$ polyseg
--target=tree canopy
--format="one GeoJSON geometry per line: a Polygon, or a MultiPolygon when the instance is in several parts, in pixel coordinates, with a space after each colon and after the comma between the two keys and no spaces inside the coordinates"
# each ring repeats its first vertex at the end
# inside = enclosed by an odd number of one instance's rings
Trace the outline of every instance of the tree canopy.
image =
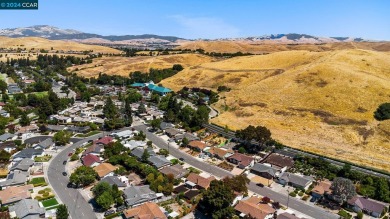
{"type": "Polygon", "coordinates": [[[59,219],[68,219],[69,217],[69,215],[68,210],[66,205],[62,204],[61,204],[57,207],[56,214],[56,218],[59,219]]]}
{"type": "Polygon", "coordinates": [[[67,145],[65,144],[69,143],[71,137],[71,133],[67,131],[63,130],[61,130],[54,134],[53,139],[55,143],[56,141],[56,144],[63,145],[67,145]]]}
{"type": "Polygon", "coordinates": [[[374,115],[375,119],[379,120],[380,121],[390,119],[390,103],[384,103],[382,104],[381,104],[375,112],[374,115]]]}
{"type": "Polygon", "coordinates": [[[94,169],[90,167],[86,166],[80,166],[71,174],[70,178],[70,182],[76,185],[86,186],[92,184],[97,179],[98,175],[94,169]]]}
{"type": "Polygon", "coordinates": [[[345,201],[355,196],[356,194],[356,189],[352,181],[348,179],[340,177],[338,177],[333,180],[331,187],[331,188],[335,196],[340,198],[340,200],[344,202],[345,201]]]}

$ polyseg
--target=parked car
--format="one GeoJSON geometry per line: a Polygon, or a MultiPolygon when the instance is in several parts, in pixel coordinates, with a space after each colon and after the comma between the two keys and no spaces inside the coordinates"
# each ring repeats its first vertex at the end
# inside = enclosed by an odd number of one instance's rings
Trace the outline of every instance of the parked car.
{"type": "Polygon", "coordinates": [[[71,151],[68,155],[68,156],[72,156],[73,153],[71,151]]]}
{"type": "Polygon", "coordinates": [[[66,172],[62,172],[63,177],[64,176],[67,176],[67,173],[66,172]]]}
{"type": "Polygon", "coordinates": [[[121,212],[127,208],[125,207],[127,206],[124,205],[120,206],[116,208],[116,212],[121,212]]]}
{"type": "Polygon", "coordinates": [[[115,213],[115,211],[113,210],[109,210],[105,212],[104,215],[105,216],[107,216],[115,213]]]}
{"type": "Polygon", "coordinates": [[[65,161],[67,160],[63,161],[63,165],[66,165],[67,161],[65,161]]]}
{"type": "Polygon", "coordinates": [[[264,187],[264,184],[260,183],[255,184],[260,187],[264,187]]]}
{"type": "Polygon", "coordinates": [[[179,158],[180,161],[184,161],[184,158],[180,157],[182,158],[179,158]]]}
{"type": "Polygon", "coordinates": [[[312,199],[311,197],[310,202],[314,202],[318,200],[316,198],[312,196],[312,199]]]}

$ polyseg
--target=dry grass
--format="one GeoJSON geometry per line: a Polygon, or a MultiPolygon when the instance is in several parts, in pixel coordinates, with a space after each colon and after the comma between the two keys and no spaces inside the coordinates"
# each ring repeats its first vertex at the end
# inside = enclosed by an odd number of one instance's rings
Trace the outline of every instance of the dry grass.
{"type": "Polygon", "coordinates": [[[159,69],[164,68],[169,68],[173,66],[173,64],[181,64],[185,67],[194,66],[204,63],[214,61],[214,59],[210,57],[202,55],[194,54],[179,54],[177,55],[154,56],[126,57],[105,57],[94,59],[93,63],[76,66],[69,68],[68,67],[68,71],[75,71],[79,75],[87,77],[92,77],[96,76],[101,72],[111,75],[117,75],[128,76],[130,72],[137,71],[148,72],[150,68],[155,68],[159,69]]]}
{"type": "Polygon", "coordinates": [[[210,88],[215,89],[220,85],[225,85],[233,89],[229,92],[222,93],[222,98],[215,106],[221,113],[219,117],[215,118],[212,122],[234,129],[244,128],[250,124],[255,125],[264,125],[271,129],[274,138],[290,146],[341,159],[390,171],[390,160],[387,155],[390,148],[390,121],[379,123],[373,119],[373,113],[380,104],[389,100],[390,94],[390,53],[362,50],[340,50],[324,52],[293,51],[279,52],[268,55],[239,57],[217,62],[203,64],[193,68],[185,69],[177,75],[162,81],[162,85],[178,90],[185,86],[210,88]]]}
{"type": "Polygon", "coordinates": [[[55,40],[50,40],[42,38],[36,37],[30,37],[14,38],[4,37],[0,36],[0,48],[16,49],[18,48],[30,50],[34,47],[34,51],[38,51],[41,49],[50,50],[53,46],[53,50],[76,51],[80,51],[93,50],[93,52],[104,53],[110,53],[117,54],[122,52],[112,48],[102,46],[94,45],[90,45],[73,42],[69,41],[55,40]]]}
{"type": "Polygon", "coordinates": [[[312,44],[307,44],[291,45],[284,43],[279,43],[271,41],[258,42],[248,41],[184,41],[176,48],[183,49],[189,49],[193,50],[198,49],[202,49],[208,52],[218,52],[225,53],[246,52],[254,54],[272,53],[282,51],[301,50],[314,51],[318,52],[323,51],[330,51],[344,49],[361,49],[379,51],[390,51],[390,43],[384,42],[386,43],[368,42],[356,42],[334,43],[330,43],[318,45],[312,44]]]}

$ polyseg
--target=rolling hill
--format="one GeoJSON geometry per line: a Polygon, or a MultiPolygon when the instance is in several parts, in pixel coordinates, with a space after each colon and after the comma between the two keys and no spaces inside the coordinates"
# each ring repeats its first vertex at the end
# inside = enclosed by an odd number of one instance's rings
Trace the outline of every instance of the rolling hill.
{"type": "Polygon", "coordinates": [[[229,92],[222,93],[220,100],[214,107],[218,109],[221,114],[211,122],[234,129],[244,128],[250,124],[255,125],[264,125],[272,131],[274,138],[289,146],[325,155],[339,159],[390,171],[390,161],[387,154],[390,149],[390,121],[378,122],[373,119],[373,113],[380,104],[390,100],[390,53],[356,49],[346,49],[341,50],[321,52],[299,51],[289,51],[277,52],[267,55],[248,56],[207,63],[187,68],[173,77],[163,80],[162,84],[177,91],[184,86],[210,88],[215,90],[219,85],[225,85],[233,89],[229,92]]]}
{"type": "Polygon", "coordinates": [[[49,40],[44,38],[34,37],[26,37],[14,38],[4,37],[0,36],[0,48],[11,49],[15,49],[19,48],[28,50],[29,52],[33,47],[35,52],[39,51],[40,49],[49,50],[53,47],[53,51],[62,50],[66,52],[69,51],[81,51],[79,52],[93,50],[93,52],[98,53],[112,53],[117,54],[122,52],[119,50],[103,46],[95,45],[88,45],[75,42],[64,41],[58,40],[49,40]]]}
{"type": "Polygon", "coordinates": [[[100,72],[105,73],[111,75],[117,75],[128,76],[130,72],[137,71],[148,72],[150,68],[169,68],[176,64],[180,64],[184,67],[196,66],[200,64],[215,61],[215,59],[208,56],[196,54],[179,54],[177,55],[153,56],[123,57],[105,57],[93,59],[93,62],[90,64],[86,64],[72,67],[68,68],[68,71],[75,71],[79,75],[86,77],[93,77],[97,76],[100,72]]]}

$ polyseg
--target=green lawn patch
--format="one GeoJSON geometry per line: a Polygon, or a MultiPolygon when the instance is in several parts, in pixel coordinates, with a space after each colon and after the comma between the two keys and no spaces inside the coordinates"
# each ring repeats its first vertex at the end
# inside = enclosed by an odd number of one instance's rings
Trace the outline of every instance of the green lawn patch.
{"type": "Polygon", "coordinates": [[[36,157],[34,159],[35,162],[47,162],[53,157],[49,155],[50,156],[46,156],[36,157]]]}
{"type": "Polygon", "coordinates": [[[39,177],[35,178],[32,178],[28,184],[39,185],[37,184],[42,184],[46,183],[44,177],[39,177]]]}
{"type": "Polygon", "coordinates": [[[59,204],[57,200],[54,198],[50,199],[40,202],[42,203],[42,204],[45,208],[55,206],[59,204]]]}
{"type": "Polygon", "coordinates": [[[40,92],[34,92],[30,93],[33,94],[40,98],[43,97],[47,96],[48,94],[48,92],[47,91],[44,91],[40,92]]]}
{"type": "Polygon", "coordinates": [[[90,131],[89,133],[83,134],[77,134],[76,137],[87,137],[100,133],[100,131],[96,130],[94,131],[90,131]]]}

